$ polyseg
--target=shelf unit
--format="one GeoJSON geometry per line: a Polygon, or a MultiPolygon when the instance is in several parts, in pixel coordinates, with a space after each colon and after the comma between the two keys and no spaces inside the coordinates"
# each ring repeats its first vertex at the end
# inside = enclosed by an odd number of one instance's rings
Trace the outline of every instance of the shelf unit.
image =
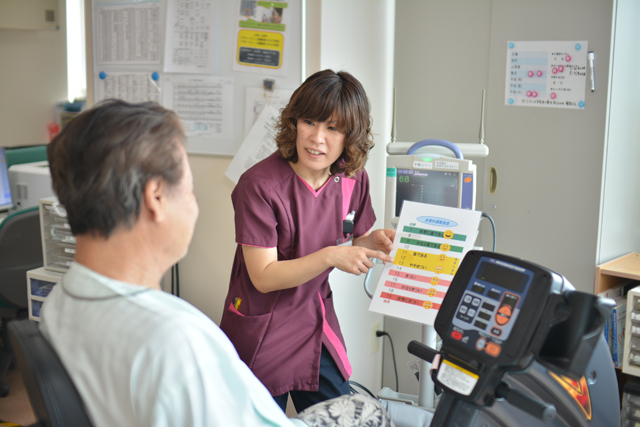
{"type": "Polygon", "coordinates": [[[640,280],[640,253],[633,252],[597,266],[596,266],[594,294],[598,294],[612,288],[621,283],[630,279],[635,280],[640,280]]]}
{"type": "Polygon", "coordinates": [[[625,328],[624,350],[622,371],[627,374],[636,376],[640,376],[640,288],[635,288],[630,290],[627,296],[627,314],[625,328]]]}
{"type": "MultiPolygon", "coordinates": [[[[618,285],[631,280],[640,280],[640,253],[633,252],[597,266],[596,268],[594,293],[598,294],[613,288],[618,285]]],[[[627,375],[640,376],[640,366],[630,364],[631,332],[632,322],[631,318],[633,313],[640,313],[640,288],[636,288],[629,291],[627,295],[627,314],[625,324],[625,335],[623,349],[623,354],[622,375],[627,375]]],[[[633,322],[639,326],[640,322],[633,322]]]]}
{"type": "Polygon", "coordinates": [[[44,268],[53,271],[65,273],[73,261],[75,254],[76,239],[72,232],[62,206],[57,204],[57,199],[54,197],[40,199],[39,203],[43,252],[44,268]]]}
{"type": "Polygon", "coordinates": [[[45,299],[54,286],[60,281],[64,274],[57,272],[48,270],[42,267],[36,269],[27,271],[27,282],[29,298],[29,302],[28,306],[29,312],[29,319],[39,321],[40,319],[40,310],[45,299]]]}
{"type": "Polygon", "coordinates": [[[40,321],[40,310],[44,301],[55,284],[59,282],[73,261],[75,253],[75,237],[72,233],[63,208],[57,204],[57,197],[39,199],[40,221],[44,266],[39,268],[27,271],[27,283],[29,318],[36,321],[40,321]]]}

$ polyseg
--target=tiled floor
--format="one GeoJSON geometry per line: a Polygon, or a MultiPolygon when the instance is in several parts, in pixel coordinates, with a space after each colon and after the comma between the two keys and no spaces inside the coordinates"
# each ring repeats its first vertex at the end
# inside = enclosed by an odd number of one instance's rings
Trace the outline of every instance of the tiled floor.
{"type": "Polygon", "coordinates": [[[5,381],[10,385],[10,391],[7,397],[0,399],[0,420],[4,422],[9,422],[26,426],[30,425],[36,422],[36,418],[29,401],[27,393],[18,367],[13,370],[8,371],[5,377],[5,381]]]}

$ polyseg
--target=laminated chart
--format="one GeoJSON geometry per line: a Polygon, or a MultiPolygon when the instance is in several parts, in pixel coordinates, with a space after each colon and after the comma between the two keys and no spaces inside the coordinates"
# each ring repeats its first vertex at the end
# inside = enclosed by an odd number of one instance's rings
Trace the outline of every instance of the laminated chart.
{"type": "Polygon", "coordinates": [[[439,308],[464,255],[473,248],[481,216],[481,212],[414,202],[404,201],[394,241],[394,248],[390,255],[394,258],[394,262],[386,264],[377,286],[369,310],[391,316],[429,325],[433,325],[439,308]]]}
{"type": "Polygon", "coordinates": [[[585,105],[585,81],[587,75],[588,41],[509,41],[507,45],[507,56],[505,92],[505,105],[583,109],[585,105]]]}

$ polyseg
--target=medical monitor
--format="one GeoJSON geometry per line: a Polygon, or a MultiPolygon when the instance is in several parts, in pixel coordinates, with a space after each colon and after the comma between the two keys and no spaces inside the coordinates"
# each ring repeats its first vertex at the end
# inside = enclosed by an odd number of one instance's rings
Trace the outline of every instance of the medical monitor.
{"type": "Polygon", "coordinates": [[[434,155],[418,154],[414,155],[393,155],[387,157],[386,207],[385,212],[385,228],[396,228],[398,221],[404,200],[436,205],[473,210],[475,209],[475,190],[476,166],[469,160],[445,157],[434,155]]]}
{"type": "Polygon", "coordinates": [[[6,211],[13,207],[12,202],[9,180],[8,177],[8,172],[6,158],[6,154],[4,148],[0,147],[0,212],[6,211]]]}

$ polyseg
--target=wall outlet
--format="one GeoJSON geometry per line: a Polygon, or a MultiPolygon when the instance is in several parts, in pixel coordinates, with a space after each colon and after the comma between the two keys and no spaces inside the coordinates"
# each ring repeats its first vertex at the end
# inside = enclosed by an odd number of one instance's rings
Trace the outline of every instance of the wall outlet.
{"type": "Polygon", "coordinates": [[[371,354],[373,354],[377,352],[380,348],[380,342],[382,338],[383,337],[378,337],[376,336],[376,332],[381,329],[381,325],[379,321],[374,323],[373,322],[371,329],[371,354]]]}

